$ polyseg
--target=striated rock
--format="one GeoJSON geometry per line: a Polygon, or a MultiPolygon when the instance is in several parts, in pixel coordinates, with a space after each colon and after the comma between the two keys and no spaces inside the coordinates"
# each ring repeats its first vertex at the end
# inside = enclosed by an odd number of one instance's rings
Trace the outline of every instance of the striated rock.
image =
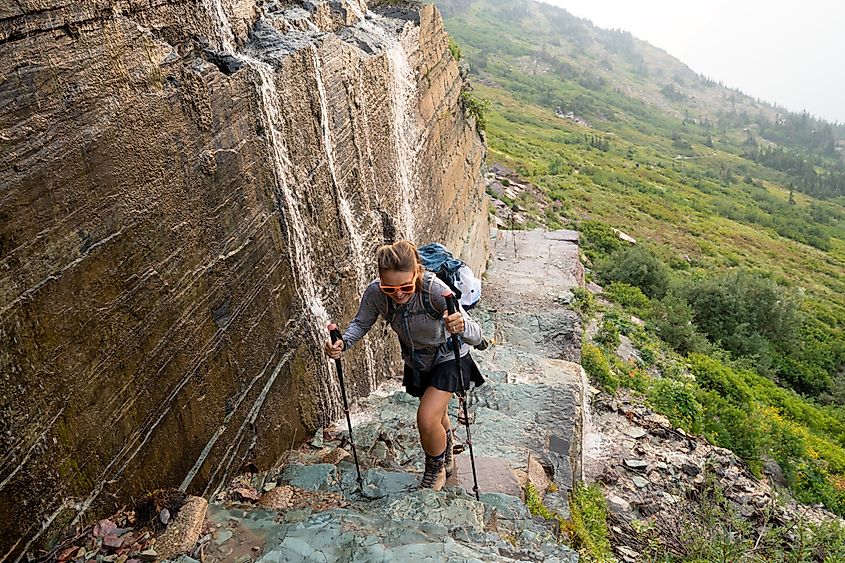
{"type": "MultiPolygon", "coordinates": [[[[101,3],[45,0],[0,8],[0,53],[6,63],[0,74],[0,190],[5,195],[0,203],[0,367],[9,377],[0,382],[0,413],[8,425],[0,435],[0,447],[13,461],[0,469],[0,553],[37,546],[64,526],[100,516],[117,504],[164,486],[207,495],[245,464],[266,468],[294,443],[341,414],[336,378],[319,350],[329,316],[345,324],[354,314],[358,293],[375,274],[371,253],[378,244],[400,237],[444,242],[481,275],[486,259],[487,207],[481,171],[486,147],[459,103],[462,80],[435,7],[381,7],[363,19],[364,2],[312,2],[283,6],[248,0],[101,3]]],[[[350,395],[363,396],[393,370],[394,339],[375,334],[345,358],[350,395]]]]}

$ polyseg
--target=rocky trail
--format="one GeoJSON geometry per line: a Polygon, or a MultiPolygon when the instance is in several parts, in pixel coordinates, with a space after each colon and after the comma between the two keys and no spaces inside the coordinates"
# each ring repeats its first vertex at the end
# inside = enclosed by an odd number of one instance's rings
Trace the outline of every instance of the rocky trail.
{"type": "MultiPolygon", "coordinates": [[[[493,347],[474,354],[488,382],[470,392],[469,407],[481,501],[475,500],[468,450],[460,443],[457,470],[442,492],[418,489],[423,459],[415,427],[416,400],[403,392],[394,380],[360,402],[353,418],[353,433],[363,470],[363,490],[358,489],[344,422],[318,433],[310,442],[289,454],[282,468],[241,478],[212,502],[199,550],[204,561],[390,561],[425,560],[448,561],[508,561],[517,560],[578,561],[577,553],[557,541],[555,526],[530,515],[521,497],[526,479],[532,479],[544,492],[554,480],[558,492],[546,494],[546,504],[567,515],[567,493],[581,473],[582,371],[576,362],[580,336],[578,317],[567,307],[579,270],[576,233],[496,232],[482,307],[473,312],[494,339],[493,347]]],[[[466,438],[464,425],[457,430],[459,443],[466,438]]],[[[458,402],[453,400],[451,415],[457,421],[458,402]]]]}
{"type": "MultiPolygon", "coordinates": [[[[487,381],[469,393],[469,411],[481,501],[475,499],[464,424],[456,430],[457,471],[440,493],[418,488],[424,459],[414,424],[417,400],[403,392],[398,380],[389,380],[353,409],[353,432],[363,475],[363,489],[358,487],[345,420],[320,431],[298,448],[287,453],[275,469],[242,474],[213,494],[208,510],[181,510],[157,539],[104,521],[88,533],[85,544],[63,547],[63,560],[88,559],[96,551],[104,561],[126,562],[164,558],[210,562],[221,561],[509,561],[517,560],[578,561],[578,554],[559,540],[556,524],[530,515],[521,497],[526,481],[530,479],[540,491],[546,491],[545,504],[568,517],[567,493],[582,474],[581,438],[584,375],[578,362],[580,331],[578,315],[570,310],[571,288],[581,283],[576,232],[549,233],[539,231],[495,232],[482,305],[472,312],[495,342],[486,350],[473,352],[487,381]]],[[[455,399],[449,409],[455,423],[459,405],[455,399]]]]}
{"type": "MultiPolygon", "coordinates": [[[[774,486],[777,474],[761,482],[734,453],[672,427],[667,419],[644,406],[641,398],[622,392],[612,397],[591,388],[579,363],[581,331],[579,316],[569,308],[574,287],[584,285],[575,232],[494,231],[482,306],[472,311],[494,343],[490,348],[473,352],[487,381],[469,393],[469,410],[480,497],[475,499],[464,424],[456,430],[456,471],[441,492],[418,488],[424,459],[414,425],[417,400],[403,392],[398,378],[387,381],[353,407],[353,434],[364,479],[359,487],[345,420],[320,430],[298,447],[287,452],[273,470],[260,472],[249,468],[212,493],[210,504],[200,497],[159,497],[141,512],[126,511],[100,522],[54,550],[52,560],[130,563],[167,559],[183,563],[273,561],[579,561],[579,554],[568,546],[556,521],[530,514],[524,500],[526,484],[531,483],[548,509],[569,519],[568,495],[578,481],[597,482],[605,492],[612,545],[618,560],[628,562],[649,560],[649,549],[658,543],[678,557],[684,557],[683,531],[703,524],[698,515],[716,490],[738,515],[763,531],[773,524],[828,521],[833,515],[818,507],[800,505],[782,496],[774,486]]],[[[449,407],[453,422],[459,418],[457,400],[449,407]]]]}

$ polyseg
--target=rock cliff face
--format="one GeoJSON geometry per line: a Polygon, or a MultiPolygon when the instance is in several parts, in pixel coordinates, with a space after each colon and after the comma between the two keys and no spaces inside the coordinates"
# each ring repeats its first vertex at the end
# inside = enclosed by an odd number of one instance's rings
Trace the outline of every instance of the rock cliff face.
{"type": "MultiPolygon", "coordinates": [[[[0,558],[13,558],[68,528],[160,486],[181,486],[191,492],[208,494],[244,465],[268,466],[297,439],[341,415],[335,378],[319,349],[329,318],[345,323],[352,318],[360,290],[375,274],[371,256],[379,243],[396,238],[444,241],[480,272],[486,255],[486,207],[480,170],[485,147],[460,107],[461,76],[448,48],[439,13],[432,6],[367,6],[363,1],[272,3],[238,0],[86,2],[24,0],[0,7],[0,147],[0,558]]],[[[353,395],[365,394],[393,367],[394,343],[379,333],[347,359],[348,384],[353,395]]]]}

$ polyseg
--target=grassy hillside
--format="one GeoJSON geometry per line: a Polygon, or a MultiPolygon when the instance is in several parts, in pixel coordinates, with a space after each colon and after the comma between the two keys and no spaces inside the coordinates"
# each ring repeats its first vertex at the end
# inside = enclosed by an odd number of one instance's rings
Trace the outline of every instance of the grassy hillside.
{"type": "Polygon", "coordinates": [[[452,0],[438,3],[474,79],[469,99],[487,100],[486,127],[490,162],[509,166],[534,187],[503,203],[524,209],[528,225],[580,228],[593,278],[609,288],[614,305],[604,312],[603,343],[585,354],[594,374],[610,391],[620,386],[636,388],[682,425],[736,451],[759,471],[766,459],[774,459],[783,466],[791,487],[805,501],[819,501],[845,515],[845,407],[845,189],[842,149],[845,128],[760,102],[696,74],[665,53],[620,32],[601,30],[559,9],[526,1],[452,0]],[[620,333],[634,339],[645,351],[640,365],[622,365],[612,353],[620,333]],[[634,248],[618,240],[610,229],[620,229],[639,240],[634,248]],[[644,330],[628,320],[633,312],[647,320],[644,330]],[[663,374],[660,380],[643,375],[653,367],[663,374]]]}

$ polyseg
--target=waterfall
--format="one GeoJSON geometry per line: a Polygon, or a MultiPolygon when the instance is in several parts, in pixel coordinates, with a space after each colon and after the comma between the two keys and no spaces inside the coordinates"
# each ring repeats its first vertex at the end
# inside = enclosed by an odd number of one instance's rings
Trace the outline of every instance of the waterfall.
{"type": "Polygon", "coordinates": [[[351,9],[359,19],[358,25],[361,29],[379,39],[382,43],[391,78],[389,88],[393,111],[393,118],[391,123],[392,135],[396,145],[396,165],[397,179],[400,190],[400,224],[406,238],[414,242],[417,237],[414,213],[414,207],[418,199],[419,181],[417,166],[422,134],[417,117],[418,91],[414,72],[408,62],[408,57],[400,38],[394,37],[388,30],[374,22],[384,19],[370,12],[362,13],[354,4],[350,4],[351,9]]]}
{"type": "MultiPolygon", "coordinates": [[[[315,262],[307,236],[307,226],[301,215],[299,197],[288,181],[293,176],[284,134],[285,124],[280,110],[282,103],[274,80],[275,72],[269,64],[249,54],[236,51],[232,28],[222,5],[222,0],[204,0],[208,3],[220,45],[225,52],[244,62],[257,76],[256,89],[259,96],[261,116],[270,150],[274,176],[273,188],[278,212],[283,215],[281,222],[285,230],[290,252],[291,265],[300,299],[311,315],[306,325],[311,333],[311,343],[320,349],[327,338],[326,326],[330,321],[312,266],[315,262]]],[[[334,377],[316,376],[315,383],[320,387],[318,396],[326,398],[339,396],[339,389],[334,377]]],[[[339,407],[332,403],[330,410],[337,411],[339,407]]]]}
{"type": "Polygon", "coordinates": [[[234,34],[221,0],[205,0],[214,24],[220,47],[223,51],[241,60],[251,69],[255,71],[259,79],[256,86],[261,101],[262,119],[273,159],[274,187],[279,211],[285,214],[284,223],[287,233],[287,238],[293,249],[291,257],[301,299],[310,309],[316,323],[312,328],[317,342],[322,342],[326,336],[325,328],[329,321],[329,316],[324,306],[312,268],[313,259],[306,236],[307,229],[299,211],[299,199],[287,182],[291,176],[288,152],[283,133],[284,121],[279,111],[281,103],[274,80],[274,71],[269,64],[254,57],[236,50],[234,34]]]}
{"type": "MultiPolygon", "coordinates": [[[[349,236],[352,259],[356,274],[356,285],[359,295],[362,295],[370,281],[365,265],[371,263],[371,258],[364,250],[364,240],[361,235],[344,190],[337,177],[334,156],[334,147],[331,134],[327,96],[322,76],[322,67],[317,47],[312,47],[313,59],[315,70],[315,77],[320,104],[320,118],[322,129],[324,149],[326,154],[325,158],[339,203],[340,213],[349,236]]],[[[376,383],[374,354],[370,342],[366,340],[362,343],[365,351],[365,358],[370,387],[375,387],[376,383]]]]}

